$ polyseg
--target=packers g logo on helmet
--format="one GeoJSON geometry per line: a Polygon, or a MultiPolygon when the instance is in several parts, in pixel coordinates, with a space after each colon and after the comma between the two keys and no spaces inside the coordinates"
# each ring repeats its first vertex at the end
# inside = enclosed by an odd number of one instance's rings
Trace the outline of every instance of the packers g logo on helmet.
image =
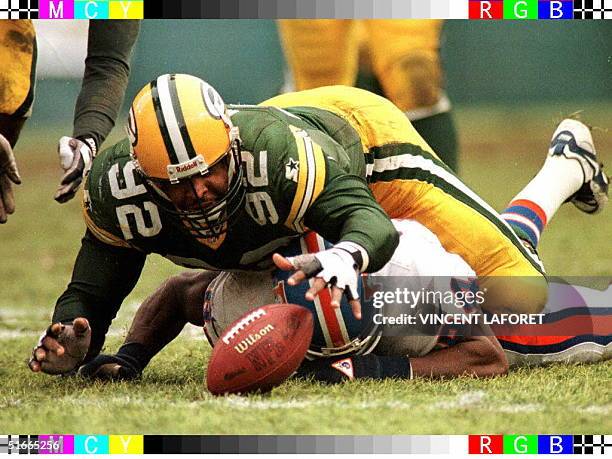
{"type": "Polygon", "coordinates": [[[186,225],[195,236],[202,237],[217,236],[226,231],[231,216],[241,208],[245,193],[242,183],[242,170],[238,129],[233,126],[221,96],[206,82],[194,76],[183,74],[164,74],[145,86],[136,96],[130,109],[127,130],[131,145],[131,154],[137,170],[144,180],[156,203],[168,212],[180,215],[186,225]],[[202,204],[196,212],[177,209],[157,184],[168,181],[173,184],[195,175],[206,175],[211,167],[224,159],[228,161],[228,190],[224,197],[207,208],[202,204]]]}

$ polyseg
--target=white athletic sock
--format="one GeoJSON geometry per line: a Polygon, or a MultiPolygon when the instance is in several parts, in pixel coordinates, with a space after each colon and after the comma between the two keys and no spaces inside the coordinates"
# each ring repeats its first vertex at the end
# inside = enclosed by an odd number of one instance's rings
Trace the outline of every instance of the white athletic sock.
{"type": "Polygon", "coordinates": [[[536,203],[545,212],[548,222],[567,199],[580,189],[584,182],[584,176],[582,168],[578,161],[568,159],[564,157],[554,157],[547,157],[543,166],[536,176],[520,191],[512,201],[521,200],[527,200],[536,203]]]}
{"type": "Polygon", "coordinates": [[[582,169],[578,162],[559,157],[548,157],[544,165],[538,173],[527,185],[508,205],[501,215],[520,238],[530,243],[534,250],[538,246],[543,230],[553,216],[566,199],[573,195],[582,185],[584,179],[582,169]]]}

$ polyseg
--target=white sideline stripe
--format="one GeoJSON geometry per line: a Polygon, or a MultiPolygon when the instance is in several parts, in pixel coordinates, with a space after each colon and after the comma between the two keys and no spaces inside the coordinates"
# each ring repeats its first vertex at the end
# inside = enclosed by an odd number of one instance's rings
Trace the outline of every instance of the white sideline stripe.
{"type": "MultiPolygon", "coordinates": [[[[7,339],[30,338],[37,342],[42,330],[44,330],[44,326],[39,330],[6,330],[0,329],[0,340],[7,339]]],[[[205,339],[205,336],[201,327],[191,326],[186,326],[179,336],[184,336],[191,339],[196,338],[200,338],[205,339]]],[[[128,329],[123,326],[114,327],[107,333],[106,337],[125,337],[128,329]]]]}
{"type": "MultiPolygon", "coordinates": [[[[30,337],[37,341],[41,333],[50,320],[51,309],[33,312],[25,307],[19,307],[0,305],[0,340],[5,339],[9,339],[26,338],[30,337]],[[23,329],[2,329],[3,323],[13,325],[17,321],[25,318],[28,320],[24,322],[29,328],[36,318],[36,323],[40,323],[40,329],[33,330],[23,329]]],[[[134,314],[142,302],[140,301],[128,301],[121,308],[118,316],[114,321],[111,329],[106,335],[110,337],[124,337],[132,320],[134,314]]],[[[189,336],[203,336],[202,328],[196,327],[189,326],[184,329],[183,333],[189,336]]]]}
{"type": "MultiPolygon", "coordinates": [[[[430,411],[439,413],[441,409],[474,409],[499,413],[530,413],[544,411],[546,406],[539,404],[500,404],[490,398],[480,397],[478,392],[468,393],[459,394],[455,399],[426,405],[397,401],[350,401],[334,399],[267,400],[255,400],[239,396],[216,397],[199,401],[172,401],[173,406],[188,408],[202,408],[206,407],[242,410],[306,409],[316,407],[335,408],[344,410],[357,409],[369,410],[374,409],[415,410],[430,411]]],[[[88,405],[96,405],[107,408],[109,403],[159,406],[159,399],[145,399],[138,397],[127,396],[109,397],[102,396],[98,398],[90,397],[65,397],[58,400],[59,403],[74,404],[81,406],[88,405]]],[[[606,414],[612,412],[612,405],[590,405],[585,407],[573,407],[572,410],[579,413],[606,414]]]]}
{"type": "MultiPolygon", "coordinates": [[[[30,337],[35,341],[37,341],[41,334],[41,330],[44,331],[44,327],[39,330],[0,330],[0,340],[7,339],[27,338],[30,337]]],[[[109,337],[122,337],[126,335],[126,331],[122,330],[110,330],[106,336],[109,337]]]]}
{"type": "MultiPolygon", "coordinates": [[[[34,311],[27,306],[23,306],[15,307],[15,305],[0,304],[0,320],[7,318],[17,318],[26,317],[31,318],[34,316],[40,316],[46,320],[50,320],[52,312],[52,308],[41,308],[34,311]]],[[[128,311],[135,312],[144,300],[144,297],[142,300],[125,302],[121,308],[119,314],[128,311]]]]}

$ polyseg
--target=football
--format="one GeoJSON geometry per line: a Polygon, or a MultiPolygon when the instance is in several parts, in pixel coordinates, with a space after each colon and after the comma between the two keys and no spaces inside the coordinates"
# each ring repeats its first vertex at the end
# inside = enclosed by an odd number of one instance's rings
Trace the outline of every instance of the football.
{"type": "Polygon", "coordinates": [[[209,391],[216,395],[235,393],[265,392],[280,384],[299,367],[309,347],[313,332],[313,314],[306,308],[292,304],[272,304],[251,310],[233,323],[224,331],[214,348],[208,365],[207,376],[207,386],[209,391]]]}

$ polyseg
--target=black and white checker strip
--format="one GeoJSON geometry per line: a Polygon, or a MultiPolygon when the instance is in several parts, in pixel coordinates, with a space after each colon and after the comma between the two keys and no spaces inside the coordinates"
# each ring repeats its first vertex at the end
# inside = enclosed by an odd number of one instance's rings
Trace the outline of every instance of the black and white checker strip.
{"type": "MultiPolygon", "coordinates": [[[[19,446],[25,441],[27,442],[27,436],[13,435],[0,435],[0,455],[8,454],[12,454],[17,455],[21,453],[19,446]]],[[[28,454],[26,451],[21,454],[28,454]]]]}
{"type": "Polygon", "coordinates": [[[0,19],[37,19],[39,12],[39,0],[0,0],[0,19]]]}
{"type": "Polygon", "coordinates": [[[606,455],[612,453],[612,435],[573,435],[573,454],[585,454],[606,455]]]}
{"type": "Polygon", "coordinates": [[[574,19],[612,19],[612,0],[574,0],[574,19]]]}

